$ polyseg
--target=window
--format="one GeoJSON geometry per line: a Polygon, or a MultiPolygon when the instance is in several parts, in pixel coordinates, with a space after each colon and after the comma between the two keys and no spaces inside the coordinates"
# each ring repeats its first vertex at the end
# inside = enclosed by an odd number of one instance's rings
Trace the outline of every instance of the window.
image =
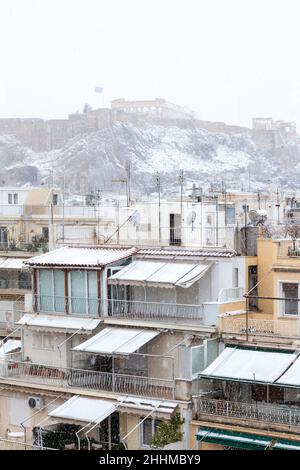
{"type": "Polygon", "coordinates": [[[39,272],[39,282],[40,304],[40,310],[48,312],[65,312],[65,292],[64,271],[60,270],[41,269],[39,272]]]}
{"type": "Polygon", "coordinates": [[[9,193],[8,196],[8,204],[18,204],[18,194],[16,193],[9,193]]]}
{"type": "MultiPolygon", "coordinates": [[[[152,438],[156,432],[157,428],[161,422],[161,420],[149,418],[147,418],[142,422],[141,431],[141,443],[142,447],[150,447],[152,438]]],[[[141,420],[143,419],[142,417],[141,420]]]]}
{"type": "Polygon", "coordinates": [[[285,300],[282,301],[282,311],[283,315],[298,315],[299,313],[299,302],[296,300],[291,300],[294,299],[298,299],[298,283],[282,283],[282,296],[285,300]]]}
{"type": "Polygon", "coordinates": [[[86,314],[88,313],[97,314],[98,308],[98,279],[96,271],[72,271],[70,275],[71,277],[71,297],[72,313],[79,313],[86,314]]]}
{"type": "Polygon", "coordinates": [[[180,378],[191,379],[196,378],[198,374],[203,371],[205,367],[204,360],[204,345],[200,345],[196,346],[189,347],[181,346],[180,349],[180,378]]]}
{"type": "Polygon", "coordinates": [[[239,269],[237,268],[233,268],[233,288],[235,288],[239,287],[239,269]]]}
{"type": "Polygon", "coordinates": [[[33,348],[37,349],[54,350],[53,337],[50,333],[33,333],[33,348]]]}

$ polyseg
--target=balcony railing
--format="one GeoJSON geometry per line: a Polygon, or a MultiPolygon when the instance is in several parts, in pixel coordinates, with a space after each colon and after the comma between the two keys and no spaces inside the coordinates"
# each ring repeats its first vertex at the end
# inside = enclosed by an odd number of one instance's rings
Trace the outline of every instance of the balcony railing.
{"type": "Polygon", "coordinates": [[[156,397],[170,399],[174,399],[174,381],[172,380],[117,373],[103,372],[90,370],[65,368],[52,366],[46,366],[27,362],[11,361],[2,361],[2,365],[0,369],[0,376],[17,379],[33,383],[37,383],[41,382],[49,385],[60,386],[68,388],[72,387],[103,391],[107,391],[124,394],[125,393],[141,396],[150,397],[156,397]]]}
{"type": "Polygon", "coordinates": [[[296,319],[291,321],[279,320],[251,319],[246,320],[246,318],[222,317],[222,333],[235,334],[243,334],[267,336],[269,335],[274,336],[291,337],[295,337],[299,336],[300,332],[300,319],[294,318],[296,319]]]}
{"type": "Polygon", "coordinates": [[[30,281],[14,280],[6,280],[0,279],[0,287],[1,291],[2,289],[23,290],[31,290],[32,286],[30,281]]]}
{"type": "Polygon", "coordinates": [[[205,415],[220,416],[228,418],[236,418],[246,420],[250,420],[283,425],[294,426],[300,426],[300,408],[286,405],[275,405],[255,403],[243,403],[221,400],[210,400],[198,398],[196,402],[196,408],[197,418],[199,419],[201,415],[205,415]]]}
{"type": "Polygon", "coordinates": [[[128,300],[106,300],[82,298],[43,296],[33,296],[33,310],[36,311],[51,313],[66,313],[74,315],[87,315],[95,317],[107,315],[120,318],[137,319],[153,321],[186,321],[193,320],[201,323],[203,320],[203,305],[167,303],[159,302],[147,302],[128,300]]]}
{"type": "Polygon", "coordinates": [[[43,312],[63,313],[83,315],[96,316],[101,316],[103,310],[102,303],[100,299],[83,298],[79,298],[60,296],[51,296],[37,295],[33,297],[33,310],[43,312]]]}
{"type": "Polygon", "coordinates": [[[225,288],[221,290],[218,296],[218,302],[221,303],[235,301],[239,300],[243,300],[243,293],[244,291],[242,287],[238,287],[234,288],[225,288]]]}
{"type": "Polygon", "coordinates": [[[108,300],[108,311],[109,315],[116,317],[149,320],[162,320],[166,321],[171,320],[195,320],[199,322],[203,321],[203,305],[185,304],[179,304],[156,302],[128,301],[122,300],[108,300]]]}
{"type": "Polygon", "coordinates": [[[300,256],[300,240],[296,240],[294,241],[290,239],[284,239],[286,240],[281,240],[279,241],[278,250],[278,257],[281,258],[292,257],[299,258],[300,256]]]}

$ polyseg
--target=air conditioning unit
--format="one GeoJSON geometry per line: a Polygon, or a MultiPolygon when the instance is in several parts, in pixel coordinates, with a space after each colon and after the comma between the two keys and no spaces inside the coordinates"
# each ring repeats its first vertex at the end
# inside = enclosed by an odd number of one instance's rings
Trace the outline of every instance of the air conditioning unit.
{"type": "Polygon", "coordinates": [[[43,398],[39,396],[30,396],[28,399],[28,404],[30,408],[38,410],[42,408],[43,406],[43,398]]]}

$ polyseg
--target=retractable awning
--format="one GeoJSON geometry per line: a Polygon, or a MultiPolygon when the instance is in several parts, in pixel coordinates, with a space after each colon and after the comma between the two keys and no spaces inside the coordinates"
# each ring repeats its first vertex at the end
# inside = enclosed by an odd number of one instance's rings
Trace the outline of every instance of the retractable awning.
{"type": "Polygon", "coordinates": [[[113,413],[117,408],[116,402],[92,398],[78,396],[74,396],[54,410],[48,413],[49,417],[85,422],[93,424],[97,424],[101,422],[113,413]]]}
{"type": "Polygon", "coordinates": [[[149,399],[135,396],[121,396],[117,398],[121,409],[124,408],[127,410],[132,408],[135,412],[139,411],[143,414],[144,411],[150,412],[151,411],[155,411],[156,413],[160,413],[170,415],[172,414],[178,405],[178,403],[174,401],[149,399]]]}
{"type": "Polygon", "coordinates": [[[273,383],[283,374],[296,358],[296,354],[290,353],[266,351],[228,347],[226,347],[224,351],[219,355],[215,361],[200,374],[201,377],[206,378],[242,381],[269,383],[273,383]]]}
{"type": "Polygon", "coordinates": [[[300,358],[297,358],[293,364],[291,366],[275,383],[279,384],[283,386],[298,387],[300,386],[300,358]]]}
{"type": "Polygon", "coordinates": [[[160,262],[137,260],[122,269],[109,278],[108,282],[111,284],[134,285],[146,285],[150,287],[159,287],[172,288],[177,287],[187,288],[204,276],[208,269],[211,267],[212,263],[193,264],[187,263],[165,262],[160,262]]]}
{"type": "Polygon", "coordinates": [[[109,355],[127,355],[132,354],[159,334],[157,330],[130,328],[107,327],[94,336],[83,343],[75,347],[73,350],[77,351],[95,353],[109,355]]]}
{"type": "Polygon", "coordinates": [[[56,330],[61,330],[76,331],[82,329],[82,333],[91,332],[100,324],[100,320],[96,319],[78,318],[62,315],[25,314],[16,324],[31,326],[38,330],[42,330],[42,331],[50,329],[53,331],[56,330]]]}
{"type": "Polygon", "coordinates": [[[231,431],[227,431],[219,429],[209,428],[202,428],[197,431],[196,437],[199,442],[200,441],[208,442],[228,447],[232,447],[242,449],[263,450],[269,447],[272,443],[272,439],[262,436],[231,431]]]}

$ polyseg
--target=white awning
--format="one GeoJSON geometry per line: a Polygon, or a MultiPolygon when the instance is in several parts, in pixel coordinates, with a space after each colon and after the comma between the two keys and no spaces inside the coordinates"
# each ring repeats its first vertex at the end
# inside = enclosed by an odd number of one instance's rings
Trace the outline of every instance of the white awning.
{"type": "Polygon", "coordinates": [[[288,386],[300,386],[300,358],[299,358],[295,360],[295,361],[291,366],[275,383],[280,384],[288,386]]]}
{"type": "Polygon", "coordinates": [[[8,340],[0,347],[0,357],[3,357],[8,354],[21,350],[22,344],[21,340],[10,340],[12,339],[8,340]]]}
{"type": "Polygon", "coordinates": [[[290,353],[273,352],[250,349],[243,349],[228,347],[217,357],[217,359],[201,373],[201,377],[216,378],[227,380],[235,380],[255,382],[274,383],[290,365],[296,357],[296,354],[290,353]]]}
{"type": "Polygon", "coordinates": [[[54,315],[32,314],[25,314],[16,324],[31,326],[41,330],[48,329],[63,329],[72,331],[76,331],[81,329],[85,332],[88,331],[92,331],[100,324],[100,320],[96,319],[80,318],[63,315],[54,315]]]}
{"type": "Polygon", "coordinates": [[[113,284],[138,285],[146,285],[154,287],[162,287],[171,288],[177,286],[185,288],[189,287],[203,276],[211,266],[211,263],[193,264],[187,263],[165,262],[158,262],[137,260],[122,269],[109,278],[108,283],[113,284]]]}
{"type": "Polygon", "coordinates": [[[133,353],[151,340],[159,334],[159,332],[155,330],[145,330],[134,328],[127,328],[107,327],[94,336],[83,343],[75,347],[73,350],[78,351],[112,355],[116,354],[121,355],[127,355],[133,353]]]}
{"type": "Polygon", "coordinates": [[[116,402],[85,397],[78,396],[74,396],[54,410],[48,413],[48,415],[54,418],[58,418],[77,421],[97,424],[101,422],[113,413],[117,408],[116,402]]]}
{"type": "Polygon", "coordinates": [[[125,396],[118,397],[119,406],[120,408],[124,407],[127,409],[131,408],[136,410],[147,411],[149,412],[153,410],[157,413],[172,414],[177,407],[178,403],[174,401],[163,400],[145,399],[141,397],[125,396]]]}
{"type": "Polygon", "coordinates": [[[27,269],[29,268],[22,263],[26,261],[29,259],[13,258],[8,258],[0,263],[0,269],[9,269],[20,270],[25,269],[29,270],[27,269]]]}

